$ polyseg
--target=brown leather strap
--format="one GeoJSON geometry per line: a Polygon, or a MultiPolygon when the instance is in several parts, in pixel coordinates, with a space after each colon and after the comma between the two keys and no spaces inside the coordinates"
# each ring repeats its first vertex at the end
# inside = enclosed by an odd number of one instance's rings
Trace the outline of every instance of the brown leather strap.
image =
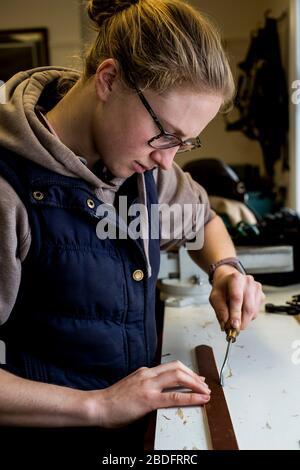
{"type": "Polygon", "coordinates": [[[157,412],[156,410],[149,414],[148,419],[148,423],[144,436],[144,451],[153,451],[154,449],[155,435],[156,428],[157,412]]]}
{"type": "Polygon", "coordinates": [[[212,349],[210,346],[202,345],[195,348],[199,374],[200,375],[206,377],[206,382],[211,390],[211,399],[205,406],[206,413],[209,427],[213,450],[239,450],[232,423],[228,409],[222,386],[219,383],[219,376],[212,349]]]}

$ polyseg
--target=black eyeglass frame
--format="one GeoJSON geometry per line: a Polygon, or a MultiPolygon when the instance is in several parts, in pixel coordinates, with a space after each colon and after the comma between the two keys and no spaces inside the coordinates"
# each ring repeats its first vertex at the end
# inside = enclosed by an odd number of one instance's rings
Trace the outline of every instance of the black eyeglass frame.
{"type": "Polygon", "coordinates": [[[189,139],[184,141],[178,136],[169,132],[165,131],[157,116],[151,107],[141,90],[135,87],[135,89],[142,103],[152,118],[154,122],[160,131],[160,133],[152,138],[147,142],[149,146],[155,149],[166,149],[170,148],[179,147],[177,153],[181,153],[193,150],[202,146],[202,143],[199,136],[193,139],[189,139]],[[171,137],[179,143],[174,142],[168,146],[160,147],[153,144],[154,141],[164,136],[171,137]]]}

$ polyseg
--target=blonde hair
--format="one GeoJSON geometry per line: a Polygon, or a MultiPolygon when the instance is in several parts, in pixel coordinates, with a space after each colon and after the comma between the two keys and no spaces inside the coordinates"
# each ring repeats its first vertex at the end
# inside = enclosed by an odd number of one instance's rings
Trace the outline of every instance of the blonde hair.
{"type": "Polygon", "coordinates": [[[128,87],[132,88],[134,84],[143,89],[150,88],[160,93],[176,87],[185,86],[201,91],[215,92],[222,95],[224,99],[224,104],[230,103],[234,95],[234,83],[228,60],[222,46],[219,34],[215,27],[202,13],[180,0],[88,0],[88,14],[96,26],[98,33],[97,39],[90,49],[85,59],[84,80],[88,79],[94,75],[100,63],[107,58],[114,58],[119,65],[120,78],[128,87]]]}

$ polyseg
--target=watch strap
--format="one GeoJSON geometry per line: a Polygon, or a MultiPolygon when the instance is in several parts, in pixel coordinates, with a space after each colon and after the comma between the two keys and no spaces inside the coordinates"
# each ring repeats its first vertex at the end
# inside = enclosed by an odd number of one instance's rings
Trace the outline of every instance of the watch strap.
{"type": "Polygon", "coordinates": [[[212,285],[213,279],[213,277],[215,272],[218,267],[224,265],[228,265],[232,266],[236,269],[241,273],[245,275],[247,274],[240,260],[236,257],[230,257],[222,259],[215,263],[212,263],[209,268],[209,281],[212,285]]]}

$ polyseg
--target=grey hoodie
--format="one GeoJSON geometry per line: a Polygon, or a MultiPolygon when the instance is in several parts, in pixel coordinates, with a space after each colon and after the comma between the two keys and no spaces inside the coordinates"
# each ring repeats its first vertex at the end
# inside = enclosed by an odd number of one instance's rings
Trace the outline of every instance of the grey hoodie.
{"type": "MultiPolygon", "coordinates": [[[[1,91],[0,114],[0,145],[16,153],[22,158],[26,158],[60,174],[83,179],[93,187],[96,196],[99,200],[112,204],[115,194],[124,180],[120,178],[115,178],[108,183],[101,180],[83,164],[83,159],[76,155],[57,138],[41,119],[37,110],[41,93],[48,84],[62,75],[79,78],[78,72],[60,67],[43,67],[16,74],[4,85],[5,89],[1,91]]],[[[0,324],[6,321],[12,311],[18,292],[21,276],[21,264],[27,256],[31,242],[31,234],[26,210],[23,204],[11,186],[0,176],[0,324]]],[[[189,174],[185,173],[174,163],[172,169],[167,171],[156,170],[155,175],[158,191],[159,203],[171,204],[205,204],[204,224],[216,215],[211,211],[206,193],[203,188],[193,181],[189,174]]],[[[174,248],[184,243],[185,240],[163,240],[161,245],[162,249],[174,248]]],[[[138,175],[138,181],[139,193],[141,202],[145,201],[145,188],[143,175],[138,175]]],[[[145,249],[147,256],[147,245],[145,249]]],[[[50,110],[45,108],[46,112],[50,110]]]]}

